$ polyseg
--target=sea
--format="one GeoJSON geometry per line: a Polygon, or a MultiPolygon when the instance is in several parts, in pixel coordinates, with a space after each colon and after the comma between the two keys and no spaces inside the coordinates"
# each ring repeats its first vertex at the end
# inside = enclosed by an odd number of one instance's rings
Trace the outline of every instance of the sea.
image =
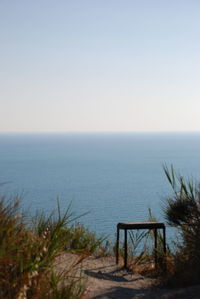
{"type": "Polygon", "coordinates": [[[38,211],[42,211],[47,214],[57,207],[58,200],[63,213],[71,204],[71,210],[74,216],[82,216],[75,220],[100,236],[107,236],[110,240],[114,240],[117,222],[138,221],[147,221],[149,216],[149,208],[158,221],[166,221],[163,210],[166,200],[173,194],[163,170],[163,165],[173,166],[177,173],[194,180],[200,181],[200,132],[186,133],[164,133],[0,133],[0,193],[8,199],[18,195],[21,199],[21,207],[32,216],[38,211]]]}

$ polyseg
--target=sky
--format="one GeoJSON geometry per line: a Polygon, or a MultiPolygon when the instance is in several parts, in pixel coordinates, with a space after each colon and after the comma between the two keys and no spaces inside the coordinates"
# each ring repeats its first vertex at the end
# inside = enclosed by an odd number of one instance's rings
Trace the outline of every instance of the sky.
{"type": "Polygon", "coordinates": [[[33,132],[98,131],[200,131],[200,0],[194,0],[69,0],[33,0],[0,0],[0,132],[18,131],[33,132]]]}

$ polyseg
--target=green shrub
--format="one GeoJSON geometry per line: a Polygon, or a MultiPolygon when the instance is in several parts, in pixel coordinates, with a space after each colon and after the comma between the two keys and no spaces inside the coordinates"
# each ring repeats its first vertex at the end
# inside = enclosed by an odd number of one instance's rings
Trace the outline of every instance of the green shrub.
{"type": "Polygon", "coordinates": [[[168,224],[178,227],[180,237],[177,246],[177,251],[173,257],[173,267],[171,279],[171,282],[179,283],[184,285],[194,283],[200,283],[200,186],[192,180],[187,180],[182,176],[176,174],[173,168],[169,169],[165,166],[164,170],[168,180],[173,190],[173,196],[167,199],[165,204],[164,211],[168,224]]]}
{"type": "Polygon", "coordinates": [[[70,242],[68,243],[68,247],[71,249],[75,249],[76,251],[83,252],[83,251],[89,254],[92,254],[96,252],[96,250],[100,248],[104,238],[97,238],[96,234],[93,232],[89,232],[89,230],[79,223],[75,223],[70,229],[68,232],[68,234],[70,242]]]}

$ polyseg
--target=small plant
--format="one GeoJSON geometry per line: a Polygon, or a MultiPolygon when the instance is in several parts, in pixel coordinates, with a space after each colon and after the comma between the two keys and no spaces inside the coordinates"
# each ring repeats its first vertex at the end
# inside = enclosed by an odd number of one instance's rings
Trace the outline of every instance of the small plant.
{"type": "MultiPolygon", "coordinates": [[[[155,241],[155,229],[146,231],[142,231],[142,232],[138,230],[134,231],[129,231],[130,240],[129,245],[129,255],[131,259],[131,268],[135,271],[145,274],[150,273],[159,274],[166,270],[165,266],[165,262],[166,256],[170,254],[170,250],[168,246],[166,252],[164,252],[163,240],[163,236],[159,230],[157,232],[157,246],[156,251],[157,263],[155,266],[155,251],[154,247],[155,241]]],[[[157,222],[157,220],[155,216],[154,217],[150,208],[149,213],[148,222],[157,222]]]]}
{"type": "Polygon", "coordinates": [[[149,231],[144,231],[140,232],[137,230],[136,232],[130,231],[129,232],[130,240],[129,251],[129,255],[131,259],[131,268],[134,268],[140,264],[144,263],[146,260],[147,256],[149,256],[149,252],[148,252],[146,244],[147,244],[149,233],[149,231]],[[138,252],[140,249],[140,253],[138,256],[138,252]]]}
{"type": "Polygon", "coordinates": [[[67,244],[66,249],[74,250],[77,252],[83,252],[88,254],[89,255],[94,253],[100,249],[105,238],[97,238],[96,234],[92,232],[89,232],[89,230],[79,223],[75,223],[67,232],[68,240],[67,244]]]}

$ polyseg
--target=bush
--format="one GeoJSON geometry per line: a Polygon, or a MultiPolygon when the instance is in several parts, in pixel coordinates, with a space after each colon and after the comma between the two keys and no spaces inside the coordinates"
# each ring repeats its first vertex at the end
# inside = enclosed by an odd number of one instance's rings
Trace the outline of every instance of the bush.
{"type": "MultiPolygon", "coordinates": [[[[52,212],[49,216],[45,216],[43,213],[39,213],[32,219],[31,224],[26,222],[23,216],[19,214],[19,202],[18,197],[7,203],[5,198],[1,197],[0,200],[0,298],[80,298],[84,290],[80,274],[76,276],[75,269],[71,268],[61,272],[56,271],[54,265],[55,260],[63,251],[67,244],[70,244],[68,250],[78,250],[82,252],[87,250],[88,254],[96,249],[100,243],[100,239],[95,238],[95,236],[82,228],[81,230],[74,229],[68,225],[73,219],[69,207],[64,215],[61,215],[59,204],[57,212],[52,212]],[[89,247],[87,243],[89,240],[89,247]]],[[[77,263],[81,262],[85,255],[85,253],[77,258],[77,263]]]]}
{"type": "Polygon", "coordinates": [[[174,256],[173,266],[173,270],[171,274],[170,281],[184,285],[194,283],[200,283],[200,185],[195,183],[193,180],[187,180],[182,176],[176,174],[173,168],[169,169],[165,165],[164,170],[168,180],[173,190],[173,196],[167,199],[164,209],[165,216],[168,223],[169,224],[177,227],[181,237],[179,242],[177,245],[177,251],[174,256]]]}

